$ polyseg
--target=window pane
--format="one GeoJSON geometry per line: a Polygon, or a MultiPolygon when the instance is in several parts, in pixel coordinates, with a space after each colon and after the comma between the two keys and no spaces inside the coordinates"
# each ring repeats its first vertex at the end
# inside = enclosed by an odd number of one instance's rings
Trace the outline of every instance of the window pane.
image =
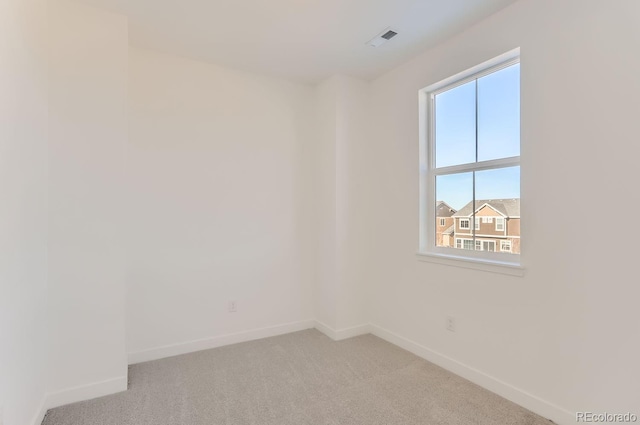
{"type": "Polygon", "coordinates": [[[520,166],[475,172],[476,188],[476,208],[478,217],[492,217],[496,219],[489,223],[481,222],[481,227],[476,233],[478,239],[483,241],[483,249],[493,251],[499,246],[502,241],[509,243],[511,253],[520,254],[520,166]]]}
{"type": "Polygon", "coordinates": [[[475,172],[476,184],[476,199],[486,199],[497,198],[501,199],[508,198],[520,198],[520,166],[509,167],[475,172]]]}
{"type": "Polygon", "coordinates": [[[462,239],[472,238],[470,221],[469,217],[456,217],[456,213],[471,201],[473,196],[473,174],[469,172],[456,174],[436,176],[436,185],[436,246],[464,248],[465,249],[473,249],[473,244],[470,245],[462,239]],[[445,225],[441,226],[439,220],[444,219],[445,225]]]}
{"type": "Polygon", "coordinates": [[[436,167],[440,167],[475,162],[475,138],[476,134],[475,123],[475,80],[434,96],[435,98],[435,137],[436,167]]]}
{"type": "Polygon", "coordinates": [[[520,64],[516,64],[478,79],[478,161],[497,159],[520,155],[520,64]]]}

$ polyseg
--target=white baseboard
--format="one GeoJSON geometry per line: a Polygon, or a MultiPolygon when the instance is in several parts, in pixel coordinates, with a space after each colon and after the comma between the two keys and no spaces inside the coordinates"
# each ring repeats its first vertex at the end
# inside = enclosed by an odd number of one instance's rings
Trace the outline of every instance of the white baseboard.
{"type": "Polygon", "coordinates": [[[199,351],[237,343],[260,339],[313,328],[316,321],[310,320],[305,321],[295,322],[224,335],[158,347],[151,349],[134,352],[128,354],[128,364],[134,364],[199,351]]]}
{"type": "MultiPolygon", "coordinates": [[[[364,334],[370,333],[419,356],[507,399],[561,425],[575,424],[575,417],[573,413],[476,369],[374,324],[367,324],[336,330],[319,321],[307,320],[231,334],[150,349],[129,354],[129,363],[133,364],[212,348],[289,333],[311,328],[315,328],[333,340],[337,341],[364,334]]],[[[31,425],[40,425],[48,409],[71,403],[103,396],[126,390],[128,377],[124,376],[92,384],[76,387],[46,395],[41,405],[40,411],[36,413],[31,425]]]]}
{"type": "Polygon", "coordinates": [[[127,390],[127,376],[122,376],[105,380],[100,382],[74,387],[44,395],[38,409],[30,423],[32,425],[41,425],[48,410],[57,407],[73,403],[93,399],[127,390]]]}
{"type": "Polygon", "coordinates": [[[365,324],[347,328],[336,330],[323,323],[319,321],[315,321],[315,328],[333,340],[338,341],[364,334],[371,333],[370,324],[365,324]]]}
{"type": "Polygon", "coordinates": [[[46,395],[42,397],[42,399],[39,408],[34,417],[30,423],[32,425],[41,425],[45,415],[48,409],[46,406],[47,397],[46,395]]]}
{"type": "Polygon", "coordinates": [[[569,411],[524,391],[474,368],[396,334],[372,323],[369,327],[372,334],[383,339],[458,375],[511,401],[523,407],[560,425],[575,424],[575,415],[569,411]]]}
{"type": "Polygon", "coordinates": [[[127,376],[121,376],[90,384],[75,387],[47,394],[46,399],[45,406],[47,410],[56,407],[81,401],[88,400],[116,393],[127,390],[127,386],[128,380],[127,376]]]}

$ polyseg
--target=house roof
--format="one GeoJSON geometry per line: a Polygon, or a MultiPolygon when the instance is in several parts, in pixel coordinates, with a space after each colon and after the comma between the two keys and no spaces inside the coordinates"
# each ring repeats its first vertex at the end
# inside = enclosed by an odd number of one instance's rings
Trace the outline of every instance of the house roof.
{"type": "MultiPolygon", "coordinates": [[[[475,201],[476,211],[482,208],[486,204],[498,212],[507,217],[520,217],[520,198],[512,198],[510,199],[495,199],[477,200],[475,201]]],[[[473,202],[470,202],[453,215],[453,217],[470,217],[473,212],[473,202]]]]}
{"type": "Polygon", "coordinates": [[[436,216],[439,218],[446,217],[452,217],[455,212],[456,214],[456,210],[443,201],[436,201],[436,216]]]}
{"type": "Polygon", "coordinates": [[[455,225],[452,225],[448,228],[441,233],[445,234],[453,234],[455,229],[455,225]]]}

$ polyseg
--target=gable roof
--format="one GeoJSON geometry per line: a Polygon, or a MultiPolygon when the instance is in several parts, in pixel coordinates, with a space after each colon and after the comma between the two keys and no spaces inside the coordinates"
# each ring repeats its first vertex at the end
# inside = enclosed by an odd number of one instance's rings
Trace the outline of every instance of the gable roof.
{"type": "MultiPolygon", "coordinates": [[[[513,198],[509,199],[497,199],[475,200],[476,212],[486,204],[501,214],[507,217],[520,217],[520,198],[513,198]]],[[[452,216],[454,217],[470,217],[474,211],[473,210],[473,202],[470,202],[452,216]]]]}
{"type": "Polygon", "coordinates": [[[436,201],[436,217],[441,218],[454,216],[452,215],[456,213],[456,210],[454,209],[445,202],[443,201],[436,201]]]}

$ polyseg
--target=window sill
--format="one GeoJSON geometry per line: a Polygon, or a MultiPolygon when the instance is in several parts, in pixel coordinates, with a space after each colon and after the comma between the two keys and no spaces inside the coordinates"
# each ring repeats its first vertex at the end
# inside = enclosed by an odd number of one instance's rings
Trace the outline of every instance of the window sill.
{"type": "Polygon", "coordinates": [[[417,252],[416,256],[419,261],[427,262],[463,268],[508,275],[522,277],[525,271],[524,267],[518,264],[495,261],[448,255],[442,254],[417,252]]]}

